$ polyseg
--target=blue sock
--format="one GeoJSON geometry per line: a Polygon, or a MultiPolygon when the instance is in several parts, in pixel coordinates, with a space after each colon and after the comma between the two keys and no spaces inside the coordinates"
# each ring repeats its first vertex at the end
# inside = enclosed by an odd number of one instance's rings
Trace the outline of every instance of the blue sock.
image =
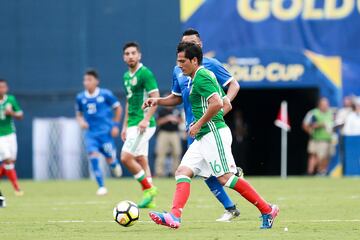
{"type": "Polygon", "coordinates": [[[214,195],[221,203],[224,207],[226,209],[231,209],[235,208],[235,205],[230,198],[226,192],[225,193],[224,187],[223,187],[215,176],[212,176],[205,180],[205,182],[211,191],[214,195]]]}
{"type": "Polygon", "coordinates": [[[99,187],[104,187],[104,183],[103,176],[99,163],[99,159],[95,157],[91,157],[93,158],[90,158],[90,161],[95,178],[99,187]]]}
{"type": "Polygon", "coordinates": [[[113,169],[119,164],[119,160],[116,158],[115,158],[112,163],[109,164],[110,168],[113,169]]]}

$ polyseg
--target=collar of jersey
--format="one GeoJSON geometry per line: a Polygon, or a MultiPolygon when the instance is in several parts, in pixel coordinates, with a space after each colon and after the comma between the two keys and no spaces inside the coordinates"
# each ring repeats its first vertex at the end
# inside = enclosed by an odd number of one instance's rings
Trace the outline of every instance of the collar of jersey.
{"type": "Polygon", "coordinates": [[[132,72],[130,70],[129,72],[130,77],[133,77],[136,73],[143,65],[142,63],[139,63],[139,65],[137,69],[136,69],[134,73],[130,73],[132,72]]]}
{"type": "Polygon", "coordinates": [[[193,80],[198,72],[199,70],[204,68],[204,66],[199,66],[199,67],[196,71],[193,78],[191,79],[193,80]]]}
{"type": "Polygon", "coordinates": [[[0,99],[0,104],[1,104],[5,103],[8,97],[6,93],[1,101],[0,99]]]}
{"type": "Polygon", "coordinates": [[[88,99],[89,98],[97,97],[98,96],[100,92],[100,88],[98,86],[92,94],[90,94],[86,89],[85,94],[85,95],[88,99]]]}

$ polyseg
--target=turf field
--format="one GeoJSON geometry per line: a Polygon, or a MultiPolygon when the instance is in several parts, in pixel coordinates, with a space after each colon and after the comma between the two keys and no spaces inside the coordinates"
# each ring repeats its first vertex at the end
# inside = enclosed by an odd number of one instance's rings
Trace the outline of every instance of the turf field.
{"type": "MultiPolygon", "coordinates": [[[[26,191],[24,197],[15,197],[9,183],[4,181],[0,183],[3,191],[6,195],[8,206],[4,209],[0,209],[0,239],[9,240],[34,239],[38,240],[47,239],[102,239],[124,239],[128,240],[143,239],[155,239],[159,240],[168,239],[252,239],[360,239],[360,178],[336,179],[314,178],[291,178],[284,181],[277,178],[249,178],[250,182],[270,201],[279,205],[281,210],[272,230],[258,230],[260,222],[258,218],[259,214],[256,208],[249,204],[235,193],[230,192],[232,197],[241,210],[241,216],[237,219],[230,223],[219,223],[214,221],[223,211],[220,206],[201,180],[193,180],[191,196],[183,217],[181,229],[173,230],[158,226],[150,222],[146,210],[141,211],[140,221],[132,227],[124,228],[112,221],[112,209],[117,202],[124,199],[136,201],[141,197],[138,184],[133,179],[110,180],[106,181],[110,194],[104,197],[95,196],[95,183],[89,180],[65,182],[61,181],[45,182],[21,181],[22,188],[26,191]],[[288,227],[288,231],[283,230],[288,227]]],[[[171,179],[160,180],[154,179],[160,190],[157,200],[158,210],[168,210],[171,203],[175,182],[171,179]]]]}

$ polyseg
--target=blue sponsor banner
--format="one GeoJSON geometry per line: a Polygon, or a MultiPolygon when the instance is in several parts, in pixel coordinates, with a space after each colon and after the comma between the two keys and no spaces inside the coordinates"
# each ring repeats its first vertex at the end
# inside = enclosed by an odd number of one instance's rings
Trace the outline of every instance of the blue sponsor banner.
{"type": "MultiPolygon", "coordinates": [[[[193,27],[200,31],[203,42],[205,52],[211,52],[223,60],[229,58],[237,48],[237,56],[253,51],[255,57],[260,57],[265,60],[264,51],[276,60],[276,55],[280,54],[285,59],[284,63],[291,62],[296,58],[301,58],[301,54],[308,50],[322,56],[316,61],[312,60],[315,66],[319,71],[324,73],[325,77],[339,89],[340,95],[346,95],[353,94],[360,95],[360,85],[358,79],[360,75],[360,1],[355,0],[232,0],[227,1],[213,0],[191,1],[194,6],[189,8],[190,1],[181,9],[187,14],[182,14],[183,28],[193,27]],[[326,62],[326,57],[335,57],[341,60],[335,64],[332,60],[326,62]]],[[[312,77],[307,81],[297,81],[299,85],[306,86],[311,80],[313,85],[318,85],[319,77],[312,77]]],[[[268,81],[259,81],[252,84],[244,82],[244,86],[268,86],[268,81]]],[[[275,87],[284,87],[284,82],[278,81],[271,84],[275,87]]],[[[320,85],[321,91],[329,91],[321,89],[328,84],[320,85]]],[[[311,73],[310,69],[305,69],[306,74],[311,73]]],[[[320,75],[314,70],[314,75],[320,75]]]]}
{"type": "Polygon", "coordinates": [[[318,87],[322,96],[326,96],[334,106],[340,102],[341,95],[338,87],[331,81],[327,77],[323,72],[319,71],[318,67],[307,57],[305,53],[294,51],[283,51],[267,49],[230,49],[232,50],[215,53],[217,57],[240,83],[243,88],[295,88],[318,87]]]}

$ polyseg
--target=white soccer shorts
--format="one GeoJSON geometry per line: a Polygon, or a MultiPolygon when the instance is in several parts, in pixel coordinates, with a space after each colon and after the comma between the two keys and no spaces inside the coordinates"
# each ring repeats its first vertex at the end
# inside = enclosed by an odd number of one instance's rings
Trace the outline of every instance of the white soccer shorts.
{"type": "Polygon", "coordinates": [[[211,132],[205,135],[199,140],[195,140],[190,146],[186,152],[181,162],[180,166],[185,166],[189,168],[194,172],[194,176],[199,176],[207,178],[211,176],[219,177],[225,174],[230,172],[235,174],[237,171],[236,166],[231,150],[232,137],[230,129],[227,127],[221,128],[214,132],[211,132]]]}
{"type": "Polygon", "coordinates": [[[141,134],[140,133],[137,126],[132,126],[134,127],[128,127],[127,129],[127,133],[126,140],[123,145],[122,152],[127,152],[135,156],[135,157],[140,156],[148,156],[149,141],[150,139],[154,134],[156,130],[156,127],[150,127],[146,128],[145,132],[141,134]]]}
{"type": "Polygon", "coordinates": [[[5,160],[16,160],[17,154],[17,147],[18,149],[16,135],[17,134],[13,133],[8,135],[0,137],[0,161],[5,160]]]}

